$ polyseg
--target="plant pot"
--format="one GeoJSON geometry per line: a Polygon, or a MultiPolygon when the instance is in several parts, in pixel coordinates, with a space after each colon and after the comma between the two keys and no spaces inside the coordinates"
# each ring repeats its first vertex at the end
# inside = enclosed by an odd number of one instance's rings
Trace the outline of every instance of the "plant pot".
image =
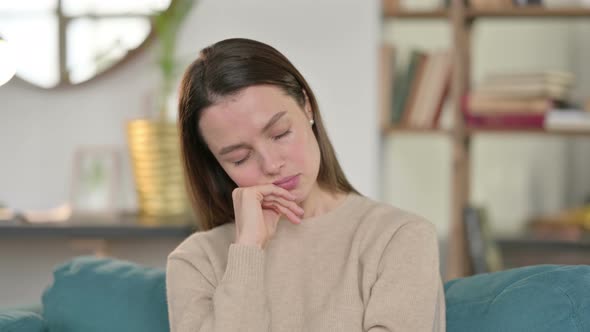
{"type": "Polygon", "coordinates": [[[127,127],[128,142],[137,193],[139,213],[146,220],[151,220],[147,223],[168,223],[173,220],[190,214],[190,206],[187,196],[180,154],[179,134],[176,123],[141,119],[128,122],[127,127]]]}

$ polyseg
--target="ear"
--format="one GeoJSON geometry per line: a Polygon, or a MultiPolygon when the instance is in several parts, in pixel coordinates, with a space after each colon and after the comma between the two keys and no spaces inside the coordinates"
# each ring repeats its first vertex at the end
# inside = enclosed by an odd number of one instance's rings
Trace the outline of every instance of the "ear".
{"type": "Polygon", "coordinates": [[[308,118],[310,120],[314,119],[313,118],[312,110],[310,101],[309,100],[308,96],[305,89],[302,89],[302,92],[305,98],[305,103],[304,108],[305,114],[308,118]]]}

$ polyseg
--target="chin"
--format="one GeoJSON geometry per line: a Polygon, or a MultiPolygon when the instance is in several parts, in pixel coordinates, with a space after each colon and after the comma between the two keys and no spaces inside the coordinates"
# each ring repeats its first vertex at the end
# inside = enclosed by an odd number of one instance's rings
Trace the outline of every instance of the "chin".
{"type": "Polygon", "coordinates": [[[306,200],[309,196],[311,189],[312,188],[305,188],[308,190],[302,191],[302,190],[298,188],[292,192],[296,197],[295,201],[298,203],[300,203],[306,200]]]}

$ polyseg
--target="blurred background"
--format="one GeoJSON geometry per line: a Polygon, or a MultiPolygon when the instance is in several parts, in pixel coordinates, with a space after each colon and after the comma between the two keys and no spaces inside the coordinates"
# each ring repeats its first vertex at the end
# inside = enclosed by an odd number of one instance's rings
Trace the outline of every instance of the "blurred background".
{"type": "Polygon", "coordinates": [[[130,1],[32,0],[0,3],[0,85],[0,217],[0,307],[37,303],[51,279],[53,267],[77,255],[111,256],[155,267],[164,267],[168,253],[196,229],[183,190],[174,125],[176,88],[183,69],[197,57],[200,49],[225,38],[244,37],[266,42],[284,53],[305,76],[315,93],[340,161],[352,184],[367,196],[423,215],[437,226],[441,245],[441,273],[451,277],[538,263],[590,263],[585,256],[590,247],[585,231],[590,225],[590,66],[590,5],[583,1],[471,1],[466,9],[437,0],[406,1],[326,0],[322,1],[136,0],[130,1]]]}

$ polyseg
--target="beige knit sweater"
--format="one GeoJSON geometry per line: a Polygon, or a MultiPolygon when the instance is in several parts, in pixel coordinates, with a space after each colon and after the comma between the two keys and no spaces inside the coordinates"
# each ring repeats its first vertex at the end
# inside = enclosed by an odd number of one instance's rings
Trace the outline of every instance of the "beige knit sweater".
{"type": "Polygon", "coordinates": [[[323,215],[306,219],[299,226],[281,219],[275,234],[264,250],[251,246],[234,244],[235,224],[228,224],[190,236],[169,255],[167,269],[167,293],[171,332],[217,331],[221,332],[250,331],[360,332],[365,331],[445,331],[445,301],[439,270],[439,258],[436,233],[432,224],[415,215],[355,194],[349,194],[339,207],[323,215]]]}

